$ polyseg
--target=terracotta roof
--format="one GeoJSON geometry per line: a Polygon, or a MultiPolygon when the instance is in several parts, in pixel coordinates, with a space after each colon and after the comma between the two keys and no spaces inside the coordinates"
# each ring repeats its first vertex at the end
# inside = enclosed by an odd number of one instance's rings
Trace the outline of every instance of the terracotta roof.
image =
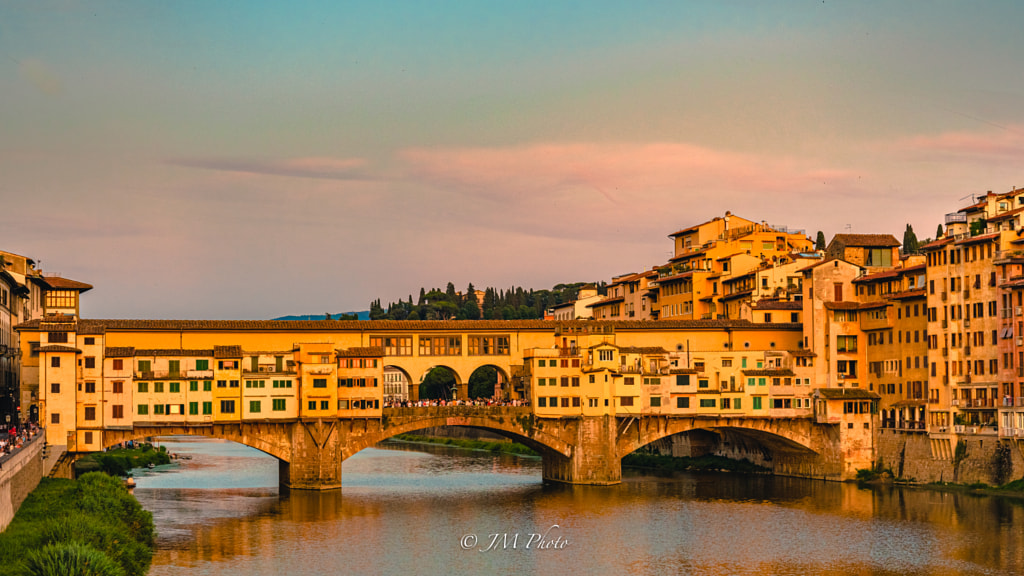
{"type": "Polygon", "coordinates": [[[134,349],[134,356],[168,356],[191,357],[213,357],[215,352],[211,349],[134,349]]]}
{"type": "Polygon", "coordinates": [[[869,282],[896,277],[900,274],[895,269],[891,269],[861,276],[852,280],[852,283],[856,283],[869,282]]]}
{"type": "MultiPolygon", "coordinates": [[[[769,326],[773,329],[802,329],[800,324],[756,324],[747,320],[561,320],[491,320],[405,321],[385,320],[369,321],[347,320],[343,321],[335,320],[288,321],[284,320],[149,320],[123,319],[83,319],[78,322],[79,328],[101,326],[109,332],[114,331],[262,331],[293,332],[312,331],[330,333],[348,331],[366,333],[451,331],[530,331],[549,332],[558,327],[574,328],[611,327],[617,330],[632,330],[743,329],[762,330],[769,326]]],[[[40,330],[40,320],[36,319],[15,326],[19,330],[40,330]]]]}
{"type": "Polygon", "coordinates": [[[754,304],[753,309],[758,310],[802,310],[803,306],[803,303],[799,301],[789,301],[771,300],[763,299],[754,304]]]}
{"type": "Polygon", "coordinates": [[[838,234],[833,237],[832,243],[838,241],[845,246],[860,247],[896,247],[900,246],[900,242],[890,234],[838,234]]]}
{"type": "Polygon", "coordinates": [[[968,212],[977,210],[985,207],[988,202],[984,200],[977,203],[960,209],[958,212],[968,212]]]}
{"type": "Polygon", "coordinates": [[[77,331],[78,335],[100,335],[105,334],[105,327],[101,325],[90,324],[92,325],[84,325],[79,327],[77,331]]]}
{"type": "Polygon", "coordinates": [[[951,236],[946,238],[938,239],[921,246],[919,246],[919,250],[934,249],[945,245],[950,243],[954,240],[951,236]]]}
{"type": "Polygon", "coordinates": [[[917,400],[902,400],[894,403],[890,406],[896,408],[903,407],[909,407],[926,405],[927,401],[923,399],[917,400]]]}
{"type": "Polygon", "coordinates": [[[43,282],[53,289],[62,290],[76,290],[82,292],[88,291],[94,287],[88,284],[55,276],[42,276],[41,278],[43,282]]]}
{"type": "Polygon", "coordinates": [[[1003,220],[1008,218],[1019,213],[1024,212],[1024,206],[1019,207],[989,218],[988,219],[989,222],[1003,220]]]}
{"type": "Polygon", "coordinates": [[[994,239],[998,238],[1000,234],[998,232],[994,233],[986,234],[966,238],[955,241],[956,245],[963,245],[976,243],[994,239]]]}
{"type": "Polygon", "coordinates": [[[691,276],[699,270],[689,270],[681,273],[660,278],[656,281],[661,284],[678,280],[686,278],[691,276]]]}
{"type": "Polygon", "coordinates": [[[104,352],[104,356],[109,358],[128,357],[133,357],[135,349],[132,347],[107,347],[104,352]]]}
{"type": "Polygon", "coordinates": [[[681,374],[688,375],[686,374],[693,375],[698,374],[697,370],[693,368],[677,368],[670,370],[670,374],[681,374]]]}
{"type": "Polygon", "coordinates": [[[619,349],[620,353],[635,354],[667,354],[667,350],[660,346],[638,347],[632,346],[630,347],[623,347],[619,349]]]}
{"type": "Polygon", "coordinates": [[[241,346],[237,345],[231,345],[227,346],[214,346],[213,354],[215,358],[241,358],[242,354],[241,346]]]}
{"type": "Polygon", "coordinates": [[[820,388],[815,390],[816,394],[827,399],[851,400],[862,399],[880,399],[879,395],[864,389],[858,388],[820,388]]]}
{"type": "Polygon", "coordinates": [[[615,303],[624,301],[625,297],[623,296],[616,296],[614,297],[606,298],[600,301],[588,304],[584,307],[596,307],[615,303]]]}
{"type": "Polygon", "coordinates": [[[42,346],[37,351],[44,352],[62,352],[79,353],[82,351],[80,349],[68,346],[56,345],[48,345],[42,346]]]}
{"type": "Polygon", "coordinates": [[[824,302],[824,308],[831,310],[855,310],[859,309],[859,302],[854,302],[845,301],[843,302],[824,302]]]}
{"type": "Polygon", "coordinates": [[[793,376],[795,375],[793,371],[789,369],[775,368],[769,369],[753,369],[741,370],[742,373],[747,376],[793,376]]]}
{"type": "Polygon", "coordinates": [[[889,302],[883,300],[881,301],[863,302],[859,304],[858,309],[864,310],[888,307],[889,302]]]}
{"type": "Polygon", "coordinates": [[[384,356],[384,347],[353,347],[346,349],[340,349],[336,350],[337,357],[380,357],[384,356]]]}
{"type": "Polygon", "coordinates": [[[900,300],[916,298],[922,298],[926,297],[926,290],[922,288],[923,289],[908,290],[890,294],[890,298],[894,300],[900,300]]]}
{"type": "Polygon", "coordinates": [[[721,301],[727,301],[744,297],[749,296],[753,293],[754,289],[750,287],[750,289],[738,291],[731,294],[725,295],[721,295],[719,299],[721,301]]]}
{"type": "Polygon", "coordinates": [[[800,350],[790,351],[790,355],[796,357],[808,357],[812,358],[818,355],[812,351],[808,349],[798,349],[800,350]]]}

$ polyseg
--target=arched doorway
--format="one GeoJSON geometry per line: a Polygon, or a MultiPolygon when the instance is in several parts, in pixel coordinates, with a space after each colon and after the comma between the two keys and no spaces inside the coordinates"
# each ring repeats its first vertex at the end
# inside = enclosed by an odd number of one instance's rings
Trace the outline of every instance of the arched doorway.
{"type": "Polygon", "coordinates": [[[462,397],[459,393],[462,384],[456,371],[446,366],[436,366],[429,369],[423,376],[419,383],[418,390],[420,400],[452,400],[462,397]]]}
{"type": "Polygon", "coordinates": [[[469,377],[467,389],[468,398],[472,400],[479,399],[485,400],[489,399],[506,400],[510,398],[509,379],[507,375],[500,367],[493,365],[485,365],[477,368],[469,377]]]}

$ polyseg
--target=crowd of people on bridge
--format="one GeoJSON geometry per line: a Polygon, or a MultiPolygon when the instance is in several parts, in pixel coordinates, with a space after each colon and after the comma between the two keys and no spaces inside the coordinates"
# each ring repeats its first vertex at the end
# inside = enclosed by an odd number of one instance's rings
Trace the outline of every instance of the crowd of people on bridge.
{"type": "Polygon", "coordinates": [[[42,432],[40,428],[33,422],[21,425],[22,426],[15,425],[0,434],[0,457],[4,457],[9,455],[21,448],[33,438],[42,432]]]}
{"type": "Polygon", "coordinates": [[[529,401],[516,399],[510,400],[482,399],[465,400],[459,399],[454,400],[436,399],[431,400],[425,400],[413,401],[403,400],[399,401],[385,400],[384,405],[385,408],[435,407],[458,406],[490,407],[503,406],[529,406],[529,401]]]}

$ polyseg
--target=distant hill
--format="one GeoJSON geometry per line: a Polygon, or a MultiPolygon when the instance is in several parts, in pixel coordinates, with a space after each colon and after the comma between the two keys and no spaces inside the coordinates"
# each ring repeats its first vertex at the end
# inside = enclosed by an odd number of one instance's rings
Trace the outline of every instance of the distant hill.
{"type": "MultiPolygon", "coordinates": [[[[325,320],[325,314],[309,314],[307,315],[291,315],[274,318],[272,320],[295,321],[318,320],[325,320]]],[[[369,320],[369,310],[365,311],[351,312],[347,312],[344,314],[357,314],[359,320],[369,320]]],[[[341,313],[331,313],[332,318],[336,319],[341,316],[341,313]]]]}

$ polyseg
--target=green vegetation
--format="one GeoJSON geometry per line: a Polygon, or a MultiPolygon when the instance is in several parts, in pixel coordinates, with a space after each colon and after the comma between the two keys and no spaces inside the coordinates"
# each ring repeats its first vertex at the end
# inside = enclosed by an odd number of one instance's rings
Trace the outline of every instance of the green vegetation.
{"type": "Polygon", "coordinates": [[[869,482],[890,481],[894,479],[894,475],[891,469],[882,467],[881,462],[877,462],[870,469],[857,469],[855,478],[857,482],[862,483],[869,482]]]}
{"type": "Polygon", "coordinates": [[[735,460],[723,457],[710,455],[693,458],[641,453],[634,453],[623,457],[622,462],[623,467],[640,468],[646,468],[677,471],[725,471],[752,474],[758,474],[770,472],[767,468],[754,464],[748,460],[735,460]]]}
{"type": "Polygon", "coordinates": [[[0,576],[75,575],[120,576],[144,576],[150,565],[155,534],[152,517],[128,492],[119,479],[93,471],[75,480],[43,478],[38,487],[29,495],[8,527],[0,536],[0,576]]]}
{"type": "MultiPolygon", "coordinates": [[[[372,301],[368,317],[372,320],[420,320],[537,319],[542,318],[545,310],[555,305],[575,300],[579,291],[587,283],[558,284],[550,290],[527,290],[521,287],[511,287],[507,290],[501,290],[490,287],[483,291],[483,298],[478,300],[475,288],[471,282],[463,293],[458,293],[450,281],[445,290],[421,288],[415,305],[412,294],[408,299],[390,303],[385,308],[379,299],[372,301]]],[[[605,293],[606,282],[594,283],[600,295],[605,293]]]]}
{"type": "Polygon", "coordinates": [[[461,439],[442,437],[423,436],[410,434],[402,434],[394,437],[394,439],[408,442],[437,444],[469,449],[529,456],[539,456],[537,452],[524,445],[513,442],[507,442],[461,439]]]}
{"type": "Polygon", "coordinates": [[[170,463],[170,456],[167,452],[165,447],[154,448],[151,444],[143,444],[139,448],[131,449],[116,449],[101,453],[92,453],[82,458],[75,463],[75,470],[78,475],[92,471],[100,471],[113,476],[126,476],[131,469],[145,467],[149,464],[160,465],[170,463]]]}
{"type": "Polygon", "coordinates": [[[920,244],[916,235],[911,225],[907,223],[903,238],[902,248],[903,254],[914,254],[918,253],[920,244]]]}

